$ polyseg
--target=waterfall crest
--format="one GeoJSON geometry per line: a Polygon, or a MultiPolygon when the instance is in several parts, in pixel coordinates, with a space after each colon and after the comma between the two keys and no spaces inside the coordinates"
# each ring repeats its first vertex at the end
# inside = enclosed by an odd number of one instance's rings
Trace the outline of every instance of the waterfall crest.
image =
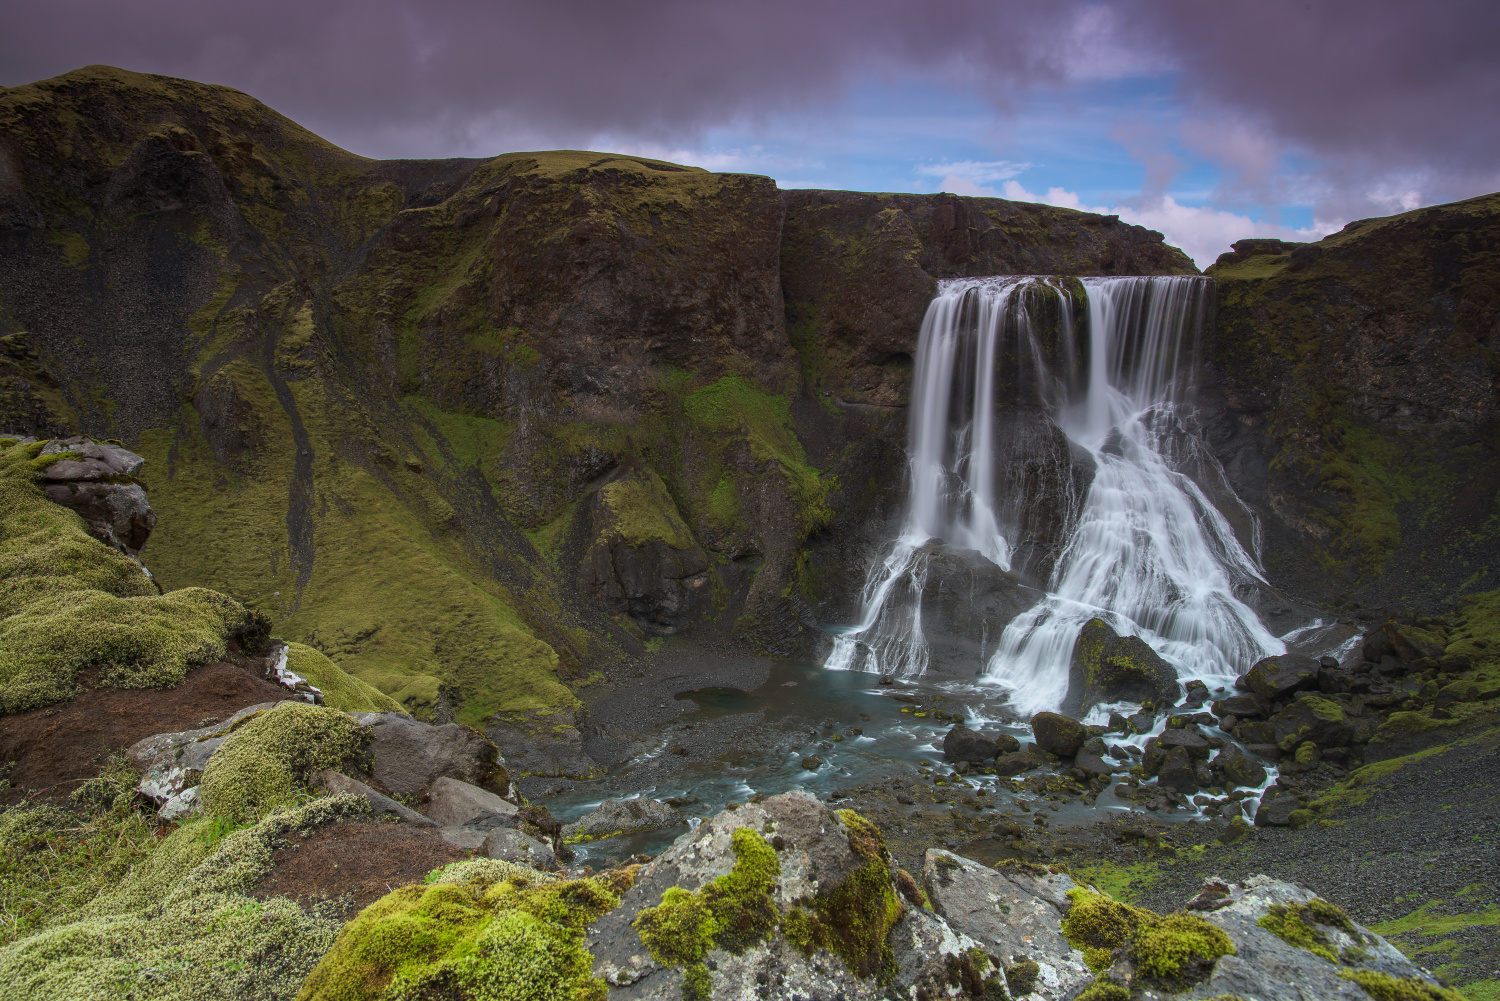
{"type": "Polygon", "coordinates": [[[1185,678],[1224,684],[1261,657],[1286,650],[1242,598],[1263,583],[1251,539],[1241,540],[1214,499],[1254,525],[1197,432],[1193,404],[1200,338],[1213,299],[1211,279],[1179,277],[1069,279],[1002,277],[943,282],[922,323],[913,385],[909,437],[910,489],[904,524],[890,552],[866,576],[860,622],[839,634],[825,667],[914,676],[928,670],[931,645],[923,630],[924,593],[934,552],[955,549],[975,551],[999,573],[1015,570],[1046,592],[989,637],[980,638],[972,669],[983,681],[1008,688],[1013,706],[1022,713],[1059,708],[1067,692],[1072,648],[1082,624],[1099,616],[1121,634],[1138,634],[1185,678]]]}

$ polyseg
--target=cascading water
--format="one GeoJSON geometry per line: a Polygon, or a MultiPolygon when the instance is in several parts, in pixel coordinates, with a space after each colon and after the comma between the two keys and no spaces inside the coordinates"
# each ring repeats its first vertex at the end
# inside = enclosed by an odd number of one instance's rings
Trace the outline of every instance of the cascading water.
{"type": "MultiPolygon", "coordinates": [[[[1030,405],[1043,412],[1094,469],[1082,501],[1069,509],[1061,550],[1050,564],[1045,598],[1008,622],[993,649],[979,654],[981,679],[1008,688],[1013,706],[1022,713],[1059,707],[1067,691],[1071,650],[1084,622],[1102,617],[1119,633],[1140,635],[1185,678],[1223,684],[1261,657],[1286,650],[1239,596],[1263,583],[1255,559],[1191,472],[1212,483],[1222,502],[1237,505],[1220,468],[1195,433],[1192,399],[1199,336],[1212,294],[1212,280],[1174,277],[1082,279],[1087,337],[1077,338],[1073,314],[1077,280],[1008,277],[946,281],[926,314],[920,336],[910,423],[910,496],[902,532],[886,558],[867,576],[860,622],[837,637],[826,667],[913,676],[929,666],[921,613],[932,540],[975,551],[1001,570],[1009,570],[1021,527],[1041,501],[1022,490],[997,456],[999,416],[1030,405]],[[1032,314],[1038,301],[1052,305],[1053,331],[1039,330],[1032,314]]],[[[1044,503],[1066,509],[1068,499],[1055,490],[1044,503]]]]}

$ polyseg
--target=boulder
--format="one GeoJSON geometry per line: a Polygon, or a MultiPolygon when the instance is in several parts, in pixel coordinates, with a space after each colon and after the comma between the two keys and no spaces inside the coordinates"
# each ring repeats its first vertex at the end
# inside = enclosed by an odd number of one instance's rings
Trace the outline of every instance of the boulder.
{"type": "Polygon", "coordinates": [[[372,733],[370,774],[374,782],[394,796],[414,796],[429,786],[438,778],[447,777],[488,789],[501,796],[510,795],[510,778],[496,745],[475,731],[457,724],[435,726],[423,723],[404,713],[382,713],[354,713],[355,719],[369,727],[372,733]]]}
{"type": "Polygon", "coordinates": [[[1103,619],[1093,618],[1083,626],[1073,648],[1070,664],[1069,692],[1065,704],[1071,712],[1081,715],[1099,703],[1157,701],[1167,704],[1175,703],[1181,690],[1176,671],[1159,656],[1145,641],[1136,636],[1119,636],[1103,619]]]}
{"type": "Polygon", "coordinates": [[[1188,728],[1168,730],[1150,740],[1169,752],[1180,747],[1195,759],[1206,759],[1212,748],[1207,738],[1196,728],[1188,728]]]}
{"type": "Polygon", "coordinates": [[[952,727],[943,739],[942,748],[945,756],[949,761],[958,762],[962,761],[985,764],[991,762],[1000,752],[998,744],[988,737],[959,724],[952,727]]]}
{"type": "Polygon", "coordinates": [[[1104,757],[1087,750],[1080,750],[1075,757],[1073,765],[1089,776],[1107,776],[1117,771],[1125,771],[1127,766],[1106,761],[1104,757]]]}
{"type": "Polygon", "coordinates": [[[428,801],[423,810],[424,814],[440,826],[447,827],[469,826],[488,817],[513,818],[520,812],[517,806],[482,788],[448,777],[441,777],[432,783],[428,801]]]}
{"type": "Polygon", "coordinates": [[[1347,745],[1354,734],[1354,728],[1339,703],[1319,696],[1303,695],[1269,720],[1274,729],[1274,742],[1284,752],[1293,751],[1300,744],[1309,741],[1321,746],[1334,747],[1347,745]]]}
{"type": "Polygon", "coordinates": [[[939,849],[928,849],[924,858],[923,881],[934,910],[952,930],[975,940],[1005,967],[1028,960],[1040,965],[1038,980],[1050,990],[1049,996],[1068,996],[1093,978],[1080,952],[1072,947],[1060,931],[1060,921],[1071,906],[1067,894],[1075,885],[1067,874],[1053,874],[1043,867],[1011,863],[995,869],[939,849]]]}
{"type": "Polygon", "coordinates": [[[1178,746],[1168,749],[1157,773],[1159,787],[1190,794],[1199,788],[1199,784],[1194,759],[1185,747],[1178,746]]]}
{"type": "Polygon", "coordinates": [[[1369,1001],[1374,992],[1367,993],[1350,975],[1372,973],[1395,979],[1406,997],[1436,997],[1437,982],[1384,940],[1305,888],[1258,874],[1239,884],[1226,885],[1212,880],[1188,907],[1225,931],[1235,946],[1235,953],[1219,958],[1207,980],[1193,988],[1192,998],[1236,997],[1276,1001],[1302,1001],[1311,997],[1326,1001],[1369,1001]],[[1273,925],[1290,911],[1296,913],[1302,926],[1340,961],[1332,962],[1299,943],[1294,946],[1260,923],[1264,919],[1273,925]]]}
{"type": "Polygon", "coordinates": [[[1227,744],[1211,762],[1211,767],[1219,784],[1227,788],[1242,787],[1258,787],[1265,781],[1266,771],[1263,765],[1243,752],[1233,744],[1227,744]]]}
{"type": "Polygon", "coordinates": [[[1279,785],[1273,785],[1263,793],[1254,820],[1256,826],[1291,826],[1291,813],[1302,808],[1302,801],[1288,789],[1279,785]]]}
{"type": "Polygon", "coordinates": [[[1438,660],[1443,656],[1447,641],[1446,633],[1439,627],[1421,627],[1401,624],[1393,620],[1385,623],[1382,630],[1392,651],[1404,662],[1410,663],[1424,658],[1438,660]]]}
{"type": "Polygon", "coordinates": [[[437,827],[434,821],[371,788],[367,785],[333,770],[326,769],[315,773],[311,777],[312,786],[334,795],[346,793],[362,796],[369,804],[373,815],[378,819],[389,817],[421,827],[437,827]]]}
{"type": "Polygon", "coordinates": [[[1233,716],[1241,720],[1264,718],[1272,710],[1270,701],[1255,693],[1244,693],[1213,702],[1211,707],[1214,715],[1220,717],[1233,716]]]}
{"type": "MultiPolygon", "coordinates": [[[[623,895],[620,906],[605,914],[588,931],[588,945],[593,955],[595,973],[609,984],[611,999],[678,1001],[684,996],[684,970],[659,963],[644,944],[635,923],[643,910],[661,904],[664,892],[675,886],[690,893],[733,871],[737,858],[733,841],[737,830],[748,830],[774,848],[777,872],[769,903],[783,916],[801,902],[852,890],[866,860],[852,848],[854,832],[827,806],[804,792],[790,792],[721,812],[705,821],[640,870],[633,886],[623,895]]],[[[762,996],[768,984],[774,997],[835,997],[874,1001],[884,990],[871,977],[861,978],[842,961],[825,953],[806,954],[783,939],[779,921],[768,921],[769,937],[741,949],[711,948],[704,957],[706,989],[699,995],[713,1001],[739,1001],[762,996]]],[[[860,840],[862,851],[881,848],[860,840]]]]}
{"type": "Polygon", "coordinates": [[[1272,701],[1300,690],[1316,687],[1320,665],[1317,661],[1305,656],[1290,653],[1264,658],[1255,664],[1249,672],[1237,679],[1236,686],[1272,701]]]}
{"type": "Polygon", "coordinates": [[[1042,757],[1030,751],[1022,751],[1001,754],[995,759],[994,766],[998,775],[1007,776],[1018,774],[1043,766],[1047,762],[1042,757]]]}
{"type": "Polygon", "coordinates": [[[556,868],[557,862],[553,850],[549,845],[514,828],[499,827],[487,831],[477,850],[485,857],[526,865],[540,871],[546,871],[556,868]]]}
{"type": "Polygon", "coordinates": [[[157,520],[143,487],[131,480],[144,465],[144,458],[120,446],[80,436],[50,441],[41,451],[41,455],[64,454],[70,456],[51,463],[41,473],[43,488],[50,500],[76,511],[83,519],[91,536],[134,557],[147,541],[157,520]]]}
{"type": "Polygon", "coordinates": [[[687,820],[678,810],[658,800],[643,797],[630,799],[607,799],[594,810],[577,821],[562,828],[563,841],[574,843],[627,834],[631,834],[686,825],[687,820]]]}
{"type": "Polygon", "coordinates": [[[198,785],[209,759],[230,733],[245,721],[275,707],[276,703],[266,702],[241,709],[224,722],[193,730],[157,734],[137,741],[126,750],[126,758],[135,769],[143,775],[138,791],[153,802],[163,805],[198,785]]]}
{"type": "Polygon", "coordinates": [[[592,778],[599,772],[598,764],[584,752],[576,718],[565,710],[547,709],[497,715],[486,723],[483,733],[498,749],[512,777],[531,775],[555,777],[592,778]]]}
{"type": "Polygon", "coordinates": [[[1086,729],[1075,719],[1058,713],[1040,712],[1031,718],[1031,725],[1037,747],[1061,757],[1073,757],[1088,737],[1086,729]]]}

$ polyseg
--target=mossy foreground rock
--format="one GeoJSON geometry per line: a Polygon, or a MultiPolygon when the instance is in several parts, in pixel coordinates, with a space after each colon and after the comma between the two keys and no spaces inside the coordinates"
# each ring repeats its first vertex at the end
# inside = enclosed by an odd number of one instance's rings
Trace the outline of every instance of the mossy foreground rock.
{"type": "Polygon", "coordinates": [[[1064,704],[1072,714],[1084,715],[1096,704],[1125,701],[1139,703],[1151,701],[1169,705],[1176,702],[1181,690],[1176,671],[1138,636],[1119,636],[1103,619],[1089,619],[1080,631],[1071,655],[1069,690],[1064,704]]]}

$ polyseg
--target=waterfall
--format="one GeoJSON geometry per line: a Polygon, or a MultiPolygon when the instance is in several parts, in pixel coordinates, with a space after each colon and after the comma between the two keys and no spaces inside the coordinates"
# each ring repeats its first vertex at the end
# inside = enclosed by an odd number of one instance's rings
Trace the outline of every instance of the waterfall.
{"type": "Polygon", "coordinates": [[[1192,398],[1200,337],[1212,296],[1212,280],[1180,277],[1072,279],[1007,277],[944,281],[922,324],[913,386],[909,438],[910,490],[902,531],[884,560],[872,567],[865,582],[860,622],[838,634],[826,667],[914,676],[927,670],[929,645],[920,621],[932,541],[978,552],[998,569],[1010,571],[1023,525],[1045,516],[1059,527],[1060,551],[1046,567],[1045,597],[1007,623],[995,646],[973,666],[982,681],[1005,687],[1020,713],[1057,708],[1067,692],[1072,647],[1082,624],[1095,616],[1145,640],[1184,677],[1223,685],[1261,657],[1286,650],[1240,597],[1264,582],[1254,556],[1191,472],[1248,517],[1197,432],[1192,398]],[[1034,439],[1018,435],[1029,413],[1060,435],[1075,464],[1092,462],[1092,477],[1082,497],[1068,497],[1065,475],[1044,493],[1011,468],[1036,458],[1015,452],[1034,439]]]}

